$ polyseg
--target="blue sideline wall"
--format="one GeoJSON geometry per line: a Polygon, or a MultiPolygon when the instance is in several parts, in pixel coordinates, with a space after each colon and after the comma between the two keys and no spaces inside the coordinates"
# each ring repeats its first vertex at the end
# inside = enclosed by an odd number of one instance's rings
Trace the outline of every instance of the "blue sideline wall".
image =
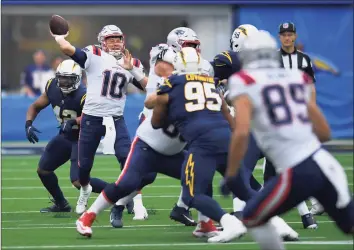
{"type": "MultiPolygon", "coordinates": [[[[2,133],[1,131],[2,141],[6,142],[11,141],[26,141],[25,127],[26,113],[29,106],[35,99],[19,96],[8,96],[6,97],[2,97],[2,103],[1,107],[2,115],[2,133]]],[[[49,106],[41,112],[35,120],[34,125],[40,131],[39,136],[39,141],[49,141],[58,131],[58,123],[56,119],[52,108],[49,106]]],[[[138,114],[142,111],[145,95],[137,94],[127,96],[127,101],[125,109],[125,118],[128,129],[132,138],[135,134],[136,129],[138,125],[138,114]]]]}
{"type": "Polygon", "coordinates": [[[294,22],[296,26],[298,35],[297,42],[304,44],[304,52],[310,55],[316,70],[316,77],[317,101],[329,122],[332,130],[332,137],[338,139],[353,138],[353,39],[353,10],[348,6],[340,6],[333,5],[321,6],[309,5],[305,6],[289,5],[281,6],[243,6],[237,10],[234,15],[234,22],[236,27],[239,24],[254,24],[257,28],[267,30],[278,38],[278,28],[280,23],[288,21],[294,22]]]}

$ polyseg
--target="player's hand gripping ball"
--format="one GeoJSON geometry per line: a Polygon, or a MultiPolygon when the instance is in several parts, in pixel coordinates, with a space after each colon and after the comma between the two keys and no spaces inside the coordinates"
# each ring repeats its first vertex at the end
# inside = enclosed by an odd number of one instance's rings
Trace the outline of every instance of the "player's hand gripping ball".
{"type": "Polygon", "coordinates": [[[67,21],[62,17],[58,15],[53,15],[49,23],[50,30],[53,36],[54,35],[66,35],[69,31],[69,25],[67,21]]]}

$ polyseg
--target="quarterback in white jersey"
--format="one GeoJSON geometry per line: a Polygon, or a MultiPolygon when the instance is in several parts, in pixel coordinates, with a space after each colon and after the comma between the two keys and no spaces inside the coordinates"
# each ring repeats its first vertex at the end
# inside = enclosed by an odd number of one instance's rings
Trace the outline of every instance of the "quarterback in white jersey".
{"type": "Polygon", "coordinates": [[[318,200],[343,232],[348,233],[354,233],[354,212],[353,202],[348,187],[347,177],[342,167],[331,154],[321,147],[320,141],[328,140],[330,136],[330,129],[323,115],[317,106],[312,94],[312,79],[300,70],[290,71],[281,68],[278,60],[277,45],[275,39],[267,32],[262,31],[245,41],[244,48],[240,55],[244,70],[232,76],[229,80],[229,97],[232,101],[236,112],[235,128],[230,147],[227,177],[235,176],[247,146],[247,138],[251,129],[257,142],[261,149],[273,163],[279,175],[275,177],[254,197],[247,203],[243,213],[243,221],[263,250],[275,249],[280,250],[285,249],[280,237],[273,228],[272,217],[287,212],[301,202],[312,196],[318,200]]]}
{"type": "MultiPolygon", "coordinates": [[[[134,79],[136,80],[135,85],[141,88],[145,86],[146,80],[140,61],[136,59],[132,59],[130,54],[125,48],[124,36],[121,30],[115,25],[107,25],[102,28],[98,35],[99,46],[92,45],[87,47],[82,50],[71,45],[65,38],[68,34],[62,35],[53,35],[61,50],[65,54],[69,56],[76,62],[86,71],[87,79],[87,91],[86,100],[83,110],[82,121],[80,130],[78,160],[80,168],[79,173],[79,181],[81,185],[80,194],[76,208],[76,213],[81,214],[85,211],[88,199],[92,191],[92,187],[90,184],[90,172],[93,165],[94,157],[102,136],[105,136],[105,128],[103,124],[103,117],[109,117],[113,120],[116,132],[116,137],[114,146],[115,150],[115,154],[122,168],[124,166],[131,144],[130,137],[124,120],[123,113],[126,96],[126,88],[129,83],[134,83],[134,79]]],[[[106,183],[102,183],[100,190],[93,190],[98,193],[105,187],[106,183]]]]}

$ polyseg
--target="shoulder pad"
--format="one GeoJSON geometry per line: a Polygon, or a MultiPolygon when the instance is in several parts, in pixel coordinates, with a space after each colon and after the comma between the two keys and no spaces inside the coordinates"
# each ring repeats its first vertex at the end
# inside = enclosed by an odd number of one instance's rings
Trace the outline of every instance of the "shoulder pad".
{"type": "Polygon", "coordinates": [[[87,53],[91,53],[98,56],[101,56],[101,50],[98,46],[94,45],[90,45],[82,49],[83,51],[87,53]]]}
{"type": "Polygon", "coordinates": [[[217,67],[227,66],[231,66],[232,64],[233,59],[232,56],[229,51],[224,51],[214,57],[213,62],[214,66],[217,67]]]}
{"type": "Polygon", "coordinates": [[[165,79],[164,79],[163,83],[158,86],[157,93],[159,95],[167,93],[171,91],[172,90],[175,83],[174,80],[177,76],[175,75],[173,75],[169,77],[165,79]]]}
{"type": "Polygon", "coordinates": [[[54,81],[54,85],[56,81],[56,78],[52,78],[48,80],[45,87],[45,91],[48,92],[49,88],[54,81]]]}

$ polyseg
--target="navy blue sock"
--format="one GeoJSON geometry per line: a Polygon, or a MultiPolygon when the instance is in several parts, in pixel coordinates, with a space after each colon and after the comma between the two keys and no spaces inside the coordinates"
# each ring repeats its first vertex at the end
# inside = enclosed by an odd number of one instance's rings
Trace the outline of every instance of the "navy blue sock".
{"type": "Polygon", "coordinates": [[[195,195],[191,203],[191,207],[195,208],[196,209],[204,215],[210,218],[215,221],[220,222],[222,216],[226,213],[215,200],[210,197],[206,195],[195,195]]]}
{"type": "Polygon", "coordinates": [[[90,184],[92,187],[92,192],[97,193],[101,193],[104,189],[108,183],[98,178],[91,178],[90,183],[90,184]]]}
{"type": "Polygon", "coordinates": [[[257,191],[258,191],[262,188],[261,184],[257,181],[253,175],[252,175],[250,179],[250,182],[251,188],[257,191]]]}
{"type": "Polygon", "coordinates": [[[59,204],[63,204],[65,200],[64,196],[60,188],[58,183],[58,179],[55,173],[53,172],[52,172],[48,174],[42,174],[38,173],[38,175],[42,183],[47,190],[51,195],[55,201],[59,204]]]}

